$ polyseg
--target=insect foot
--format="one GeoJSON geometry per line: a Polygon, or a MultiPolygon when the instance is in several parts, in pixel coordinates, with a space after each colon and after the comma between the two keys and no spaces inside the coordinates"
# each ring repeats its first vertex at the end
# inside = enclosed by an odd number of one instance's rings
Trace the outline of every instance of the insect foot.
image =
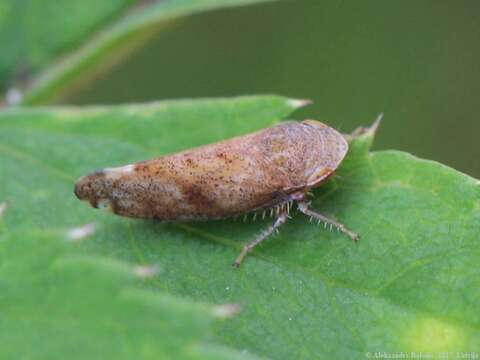
{"type": "Polygon", "coordinates": [[[245,245],[243,249],[232,265],[234,267],[239,269],[240,265],[245,257],[254,247],[274,233],[279,227],[285,223],[288,218],[288,214],[285,210],[279,213],[279,214],[276,220],[273,225],[272,225],[259,235],[252,241],[246,245],[245,245]]]}

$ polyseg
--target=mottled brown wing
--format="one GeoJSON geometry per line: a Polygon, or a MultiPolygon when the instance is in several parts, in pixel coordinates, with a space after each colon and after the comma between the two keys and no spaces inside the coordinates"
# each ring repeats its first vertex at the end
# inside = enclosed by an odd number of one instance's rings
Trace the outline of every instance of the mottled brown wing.
{"type": "Polygon", "coordinates": [[[134,217],[181,221],[223,218],[278,204],[287,200],[290,193],[306,187],[314,186],[338,166],[347,148],[340,140],[337,132],[318,122],[310,120],[302,123],[294,122],[283,123],[258,132],[174,154],[118,168],[107,168],[81,179],[77,182],[75,192],[80,199],[88,200],[94,207],[105,207],[120,215],[134,217]]]}

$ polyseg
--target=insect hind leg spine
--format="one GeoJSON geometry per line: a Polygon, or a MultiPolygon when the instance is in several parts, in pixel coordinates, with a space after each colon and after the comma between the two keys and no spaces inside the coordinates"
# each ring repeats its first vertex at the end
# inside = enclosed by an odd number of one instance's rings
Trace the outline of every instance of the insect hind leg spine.
{"type": "Polygon", "coordinates": [[[331,231],[334,227],[339,231],[345,234],[351,238],[355,241],[359,240],[360,236],[356,233],[347,228],[345,225],[337,221],[315,211],[310,208],[310,203],[304,200],[300,200],[302,201],[298,201],[298,208],[301,212],[310,217],[317,220],[319,224],[323,222],[326,229],[329,224],[331,231]]]}

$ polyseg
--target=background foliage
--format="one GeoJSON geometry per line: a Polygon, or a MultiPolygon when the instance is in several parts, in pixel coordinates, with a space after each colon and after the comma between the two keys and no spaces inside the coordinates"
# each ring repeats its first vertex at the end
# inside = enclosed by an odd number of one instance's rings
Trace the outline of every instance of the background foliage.
{"type": "Polygon", "coordinates": [[[39,2],[29,0],[20,2],[11,0],[0,3],[0,38],[5,45],[5,55],[0,60],[0,90],[4,90],[9,86],[19,86],[24,93],[21,103],[26,104],[44,103],[62,97],[92,80],[102,72],[119,62],[129,53],[141,45],[166,22],[184,16],[209,10],[249,4],[268,0],[183,0],[157,1],[111,0],[101,2],[68,0],[60,3],[50,0],[39,2]],[[61,54],[62,57],[49,66],[46,66],[61,54]]]}

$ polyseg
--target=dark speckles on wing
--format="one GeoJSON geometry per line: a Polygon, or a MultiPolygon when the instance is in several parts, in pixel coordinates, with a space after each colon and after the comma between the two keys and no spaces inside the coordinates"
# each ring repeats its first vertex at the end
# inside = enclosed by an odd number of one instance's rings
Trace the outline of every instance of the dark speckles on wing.
{"type": "Polygon", "coordinates": [[[285,200],[291,192],[318,184],[326,176],[337,168],[348,148],[342,136],[334,130],[318,122],[308,121],[304,123],[288,122],[254,133],[194,149],[118,168],[108,168],[79,180],[75,188],[75,193],[80,199],[87,200],[96,206],[101,202],[110,204],[110,208],[118,214],[131,217],[154,218],[164,220],[197,220],[222,218],[248,212],[254,209],[273,206],[285,200]]]}

